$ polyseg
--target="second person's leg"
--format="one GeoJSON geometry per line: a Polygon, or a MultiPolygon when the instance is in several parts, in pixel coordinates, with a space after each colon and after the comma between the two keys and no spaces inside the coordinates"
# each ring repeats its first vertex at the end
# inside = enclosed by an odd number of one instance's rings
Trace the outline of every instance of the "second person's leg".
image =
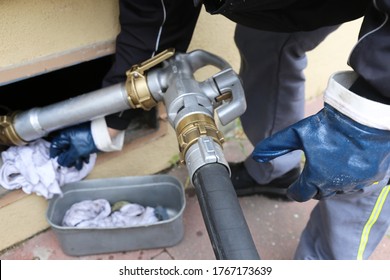
{"type": "MultiPolygon", "coordinates": [[[[245,133],[253,145],[282,129],[304,118],[305,88],[305,77],[303,72],[307,65],[306,52],[312,50],[325,39],[327,35],[337,29],[337,26],[322,28],[311,32],[279,33],[263,31],[237,25],[235,35],[235,40],[241,56],[241,67],[240,72],[247,102],[247,110],[241,117],[241,122],[245,133]]],[[[257,163],[249,156],[243,163],[231,165],[232,173],[232,180],[238,195],[249,195],[257,193],[284,195],[287,187],[299,177],[300,169],[301,153],[296,151],[266,163],[257,163]]]]}

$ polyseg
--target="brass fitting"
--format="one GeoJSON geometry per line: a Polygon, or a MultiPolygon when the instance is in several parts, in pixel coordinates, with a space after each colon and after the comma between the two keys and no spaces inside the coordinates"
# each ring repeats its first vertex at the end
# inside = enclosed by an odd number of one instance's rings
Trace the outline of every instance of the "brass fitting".
{"type": "Polygon", "coordinates": [[[15,112],[9,115],[4,115],[0,116],[0,144],[10,146],[20,146],[25,145],[28,143],[19,137],[19,136],[16,132],[13,126],[13,120],[17,113],[15,112]]]}
{"type": "Polygon", "coordinates": [[[147,82],[146,71],[155,66],[174,55],[174,49],[168,49],[151,58],[141,63],[133,66],[126,73],[127,78],[125,87],[128,95],[128,99],[130,104],[132,108],[141,108],[145,110],[149,110],[156,106],[157,102],[153,98],[150,92],[147,82]]]}
{"type": "Polygon", "coordinates": [[[198,141],[199,137],[204,136],[209,136],[217,143],[222,147],[225,140],[222,132],[217,129],[214,119],[207,115],[203,114],[192,114],[182,119],[178,125],[176,131],[177,139],[179,144],[180,156],[181,163],[185,164],[185,155],[190,146],[198,141]]]}

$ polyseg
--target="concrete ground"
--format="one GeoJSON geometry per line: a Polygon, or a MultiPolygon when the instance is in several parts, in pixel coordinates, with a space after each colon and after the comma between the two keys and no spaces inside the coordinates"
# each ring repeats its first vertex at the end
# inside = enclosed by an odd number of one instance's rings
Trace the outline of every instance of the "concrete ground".
{"type": "MultiPolygon", "coordinates": [[[[196,195],[193,188],[189,183],[186,167],[179,164],[166,172],[179,179],[186,188],[186,205],[183,215],[183,221],[185,230],[184,237],[180,243],[168,248],[163,248],[103,254],[78,257],[67,256],[62,250],[57,238],[51,229],[45,230],[26,241],[0,253],[0,260],[31,259],[59,260],[76,259],[92,259],[109,260],[113,259],[130,260],[145,260],[149,259],[158,260],[200,260],[215,259],[211,244],[204,224],[196,195]]],[[[250,229],[258,251],[262,259],[275,260],[287,260],[292,259],[302,230],[316,201],[301,203],[276,200],[257,195],[248,197],[238,198],[250,229]]],[[[240,161],[253,149],[240,130],[234,129],[226,135],[227,142],[224,146],[224,153],[228,161],[240,161]]],[[[390,260],[390,232],[383,239],[370,259],[375,260],[390,260]]]]}

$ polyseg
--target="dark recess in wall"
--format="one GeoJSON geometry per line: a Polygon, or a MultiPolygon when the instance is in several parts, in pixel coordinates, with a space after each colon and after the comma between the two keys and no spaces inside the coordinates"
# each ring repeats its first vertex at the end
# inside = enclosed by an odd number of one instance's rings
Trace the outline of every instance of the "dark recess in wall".
{"type": "MultiPolygon", "coordinates": [[[[72,97],[99,89],[103,78],[110,68],[114,57],[110,55],[47,73],[12,83],[0,87],[0,93],[1,99],[0,103],[1,107],[0,115],[4,115],[6,110],[3,108],[8,108],[12,111],[21,110],[27,110],[36,107],[43,107],[72,97]]],[[[141,136],[148,132],[157,128],[158,124],[156,114],[156,109],[148,111],[140,111],[131,123],[127,132],[126,141],[130,141],[132,138],[141,136]]]]}

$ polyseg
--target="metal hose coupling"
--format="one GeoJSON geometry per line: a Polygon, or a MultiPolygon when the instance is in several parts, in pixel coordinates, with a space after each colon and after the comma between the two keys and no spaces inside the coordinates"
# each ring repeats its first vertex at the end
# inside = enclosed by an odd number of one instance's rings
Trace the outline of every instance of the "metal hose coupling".
{"type": "Polygon", "coordinates": [[[149,110],[157,105],[157,101],[153,98],[148,86],[146,72],[150,69],[161,63],[174,55],[175,52],[173,48],[166,50],[147,60],[139,64],[133,65],[126,73],[127,79],[125,84],[126,90],[128,94],[128,100],[132,108],[141,108],[145,110],[149,110]]]}
{"type": "Polygon", "coordinates": [[[220,163],[227,167],[230,173],[229,166],[225,159],[223,152],[222,145],[225,141],[223,134],[217,127],[213,118],[207,115],[200,113],[196,113],[187,116],[180,121],[176,128],[176,133],[179,146],[181,164],[182,163],[186,165],[191,179],[195,172],[202,166],[209,163],[220,163]]]}

